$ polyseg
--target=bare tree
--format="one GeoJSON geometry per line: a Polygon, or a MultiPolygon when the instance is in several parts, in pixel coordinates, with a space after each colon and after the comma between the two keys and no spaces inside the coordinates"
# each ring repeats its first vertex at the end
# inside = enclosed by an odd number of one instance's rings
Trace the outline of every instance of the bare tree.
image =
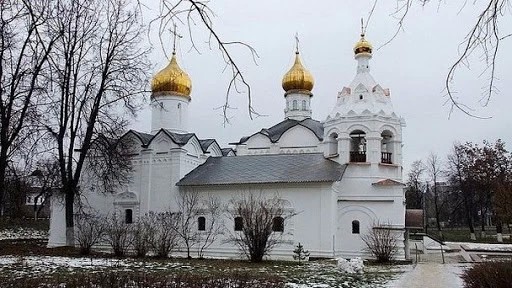
{"type": "Polygon", "coordinates": [[[205,228],[203,232],[198,234],[198,243],[199,247],[198,252],[198,257],[203,259],[206,248],[207,249],[214,243],[218,236],[223,234],[224,224],[221,219],[222,213],[222,206],[219,198],[212,195],[209,195],[203,202],[203,209],[200,215],[205,218],[205,228]]]}
{"type": "Polygon", "coordinates": [[[177,196],[176,200],[178,209],[178,219],[176,228],[176,232],[179,236],[185,245],[187,252],[187,258],[191,259],[190,251],[192,247],[196,244],[198,239],[197,218],[199,210],[198,210],[200,203],[200,194],[196,191],[181,191],[177,196]]]}
{"type": "MultiPolygon", "coordinates": [[[[81,193],[80,186],[84,169],[94,143],[111,143],[107,139],[119,139],[127,124],[127,117],[134,115],[139,107],[139,99],[143,99],[143,91],[148,82],[146,71],[148,71],[147,50],[140,48],[145,29],[139,24],[140,12],[129,0],[59,0],[50,2],[58,13],[47,25],[47,34],[60,33],[61,35],[48,57],[52,73],[49,79],[50,87],[47,97],[52,100],[47,106],[46,117],[46,128],[50,135],[59,164],[61,183],[61,190],[65,199],[66,245],[74,245],[73,233],[74,227],[73,215],[77,197],[81,193]]],[[[118,184],[123,184],[124,177],[110,177],[100,174],[97,181],[105,180],[110,184],[99,186],[108,188],[107,192],[114,190],[118,184]]],[[[109,159],[102,163],[104,167],[114,166],[109,159]]],[[[103,155],[107,157],[113,154],[108,150],[103,155]]]]}
{"type": "MultiPolygon", "coordinates": [[[[247,49],[255,63],[258,55],[255,49],[249,45],[241,41],[230,41],[223,38],[214,27],[214,14],[209,5],[209,1],[197,0],[160,0],[159,17],[152,22],[158,24],[160,35],[177,24],[184,25],[190,44],[190,49],[199,52],[196,42],[194,29],[201,28],[205,29],[209,36],[206,40],[210,48],[217,47],[225,63],[225,69],[231,72],[231,77],[226,91],[224,103],[220,107],[223,113],[224,124],[229,123],[229,119],[228,110],[232,108],[230,105],[230,96],[233,91],[240,93],[245,92],[248,99],[248,114],[251,119],[255,116],[259,116],[252,105],[252,100],[251,87],[244,76],[243,72],[233,54],[233,49],[240,47],[247,49]]],[[[159,40],[163,43],[162,39],[159,40]]]]}
{"type": "Polygon", "coordinates": [[[410,170],[408,174],[408,179],[406,185],[406,204],[407,208],[412,209],[420,209],[424,206],[422,204],[423,202],[423,194],[425,187],[423,179],[423,175],[425,171],[425,166],[421,160],[415,160],[411,165],[410,170]]]}
{"type": "Polygon", "coordinates": [[[386,224],[374,223],[373,226],[368,229],[367,233],[361,235],[362,240],[366,245],[369,252],[376,258],[377,262],[382,263],[391,261],[396,254],[398,250],[397,243],[398,245],[398,235],[397,231],[394,231],[393,228],[386,224]]]}
{"type": "Polygon", "coordinates": [[[38,161],[36,165],[36,169],[30,175],[37,179],[37,185],[39,188],[39,193],[35,196],[33,210],[34,208],[34,218],[37,220],[39,213],[45,206],[52,195],[54,191],[58,191],[60,185],[59,172],[59,168],[58,163],[55,159],[49,158],[38,161]],[[39,201],[39,199],[43,199],[43,201],[39,201]]]}
{"type": "MultiPolygon", "coordinates": [[[[474,23],[469,28],[467,33],[461,41],[458,58],[451,66],[445,80],[445,87],[452,109],[456,108],[466,114],[474,117],[481,118],[472,112],[471,108],[464,104],[464,101],[457,98],[453,83],[457,71],[462,67],[468,67],[472,56],[477,55],[486,65],[481,74],[487,76],[487,84],[480,102],[485,106],[489,103],[492,97],[497,91],[495,84],[497,61],[499,55],[501,41],[512,36],[511,30],[505,29],[504,20],[509,16],[511,2],[508,0],[487,0],[485,1],[461,1],[461,10],[465,9],[467,5],[472,5],[481,12],[480,13],[474,23]]],[[[385,45],[393,40],[403,28],[411,7],[416,3],[422,6],[431,5],[442,5],[442,1],[422,0],[396,0],[396,10],[393,16],[397,19],[398,23],[396,31],[389,41],[384,44],[385,45]]]]}
{"type": "Polygon", "coordinates": [[[41,36],[42,30],[53,15],[54,11],[48,0],[38,1],[20,1],[6,0],[0,2],[0,217],[4,212],[5,201],[4,197],[6,173],[9,161],[23,146],[30,146],[37,137],[38,129],[32,129],[37,117],[37,106],[42,100],[41,96],[46,88],[45,82],[42,78],[47,71],[47,62],[56,40],[60,37],[59,33],[48,34],[46,38],[41,36]]]}
{"type": "Polygon", "coordinates": [[[251,193],[231,200],[229,213],[235,221],[235,231],[232,233],[230,241],[235,243],[251,262],[261,262],[264,256],[268,254],[275,246],[282,242],[282,237],[284,233],[286,221],[295,215],[292,211],[287,211],[283,206],[283,201],[276,196],[270,199],[266,198],[261,195],[258,196],[251,193]]]}
{"type": "Polygon", "coordinates": [[[475,157],[470,146],[455,143],[452,152],[448,157],[448,174],[452,184],[459,193],[462,199],[466,221],[467,224],[470,230],[470,236],[471,240],[476,240],[474,224],[475,205],[474,184],[471,167],[475,157]]]}
{"type": "Polygon", "coordinates": [[[439,186],[440,185],[439,181],[443,174],[442,165],[441,161],[437,154],[432,153],[428,156],[427,163],[427,169],[430,186],[431,187],[430,192],[432,193],[434,210],[436,221],[436,226],[440,237],[443,239],[442,229],[441,225],[440,216],[445,202],[444,201],[441,194],[441,190],[439,186]]]}

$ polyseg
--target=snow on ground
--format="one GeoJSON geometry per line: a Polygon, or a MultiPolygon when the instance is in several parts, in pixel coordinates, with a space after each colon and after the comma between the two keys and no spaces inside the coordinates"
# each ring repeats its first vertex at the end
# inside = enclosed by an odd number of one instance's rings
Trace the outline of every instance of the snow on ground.
{"type": "Polygon", "coordinates": [[[473,250],[474,251],[489,251],[512,252],[512,244],[496,244],[482,243],[460,242],[446,242],[447,245],[452,246],[460,246],[469,251],[473,250]]]}
{"type": "Polygon", "coordinates": [[[25,239],[47,239],[48,237],[48,233],[47,231],[43,231],[30,228],[11,228],[7,229],[1,229],[0,232],[0,240],[4,240],[25,239]]]}
{"type": "Polygon", "coordinates": [[[349,274],[342,272],[333,262],[309,262],[299,266],[295,263],[278,262],[274,264],[255,267],[250,265],[223,266],[214,261],[202,261],[191,262],[176,260],[159,260],[148,259],[144,261],[137,259],[92,258],[82,257],[34,256],[0,256],[0,275],[8,276],[14,279],[18,278],[47,276],[56,273],[70,273],[83,272],[94,273],[100,271],[132,271],[145,272],[166,270],[170,273],[191,272],[202,274],[222,273],[228,275],[236,272],[265,275],[274,275],[286,280],[286,288],[317,288],[358,287],[364,288],[375,287],[384,287],[389,280],[396,277],[403,271],[404,267],[411,267],[411,265],[385,266],[366,266],[363,274],[349,274]]]}
{"type": "Polygon", "coordinates": [[[467,264],[443,264],[429,262],[425,263],[419,263],[411,270],[403,274],[395,280],[388,283],[386,287],[393,288],[399,288],[403,287],[412,288],[436,288],[440,287],[447,288],[458,288],[463,287],[463,282],[460,276],[464,270],[470,266],[467,264]]]}

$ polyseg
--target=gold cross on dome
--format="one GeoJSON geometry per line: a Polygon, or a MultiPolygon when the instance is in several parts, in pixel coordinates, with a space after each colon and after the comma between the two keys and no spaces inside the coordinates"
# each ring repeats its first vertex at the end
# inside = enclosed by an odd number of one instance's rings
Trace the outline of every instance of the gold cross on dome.
{"type": "Polygon", "coordinates": [[[298,33],[297,31],[295,35],[296,45],[296,53],[299,53],[299,40],[298,33]]]}
{"type": "Polygon", "coordinates": [[[173,26],[173,30],[171,32],[173,35],[173,54],[176,54],[176,45],[177,39],[175,38],[179,37],[177,38],[182,38],[183,36],[177,33],[177,27],[175,23],[173,26]]]}

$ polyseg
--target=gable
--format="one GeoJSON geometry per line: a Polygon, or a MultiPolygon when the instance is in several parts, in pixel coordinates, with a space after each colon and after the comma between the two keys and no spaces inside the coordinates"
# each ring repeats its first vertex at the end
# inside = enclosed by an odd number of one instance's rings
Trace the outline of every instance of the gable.
{"type": "Polygon", "coordinates": [[[297,125],[284,132],[278,142],[282,148],[287,147],[294,147],[317,146],[319,142],[318,138],[316,136],[314,132],[309,129],[301,125],[297,125]]]}

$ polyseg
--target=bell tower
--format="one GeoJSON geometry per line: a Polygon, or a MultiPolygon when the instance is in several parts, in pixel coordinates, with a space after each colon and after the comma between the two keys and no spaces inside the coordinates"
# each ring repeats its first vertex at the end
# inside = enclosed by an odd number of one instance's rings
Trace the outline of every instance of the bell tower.
{"type": "MultiPolygon", "coordinates": [[[[405,124],[404,120],[394,113],[389,90],[382,88],[374,79],[370,73],[370,62],[372,58],[373,46],[365,39],[365,34],[361,32],[361,37],[354,47],[354,57],[357,63],[355,76],[349,86],[344,88],[338,93],[336,105],[325,121],[324,126],[324,156],[342,164],[348,163],[357,164],[402,166],[402,128],[405,124]]],[[[401,168],[397,171],[394,177],[401,176],[401,168]]]]}

